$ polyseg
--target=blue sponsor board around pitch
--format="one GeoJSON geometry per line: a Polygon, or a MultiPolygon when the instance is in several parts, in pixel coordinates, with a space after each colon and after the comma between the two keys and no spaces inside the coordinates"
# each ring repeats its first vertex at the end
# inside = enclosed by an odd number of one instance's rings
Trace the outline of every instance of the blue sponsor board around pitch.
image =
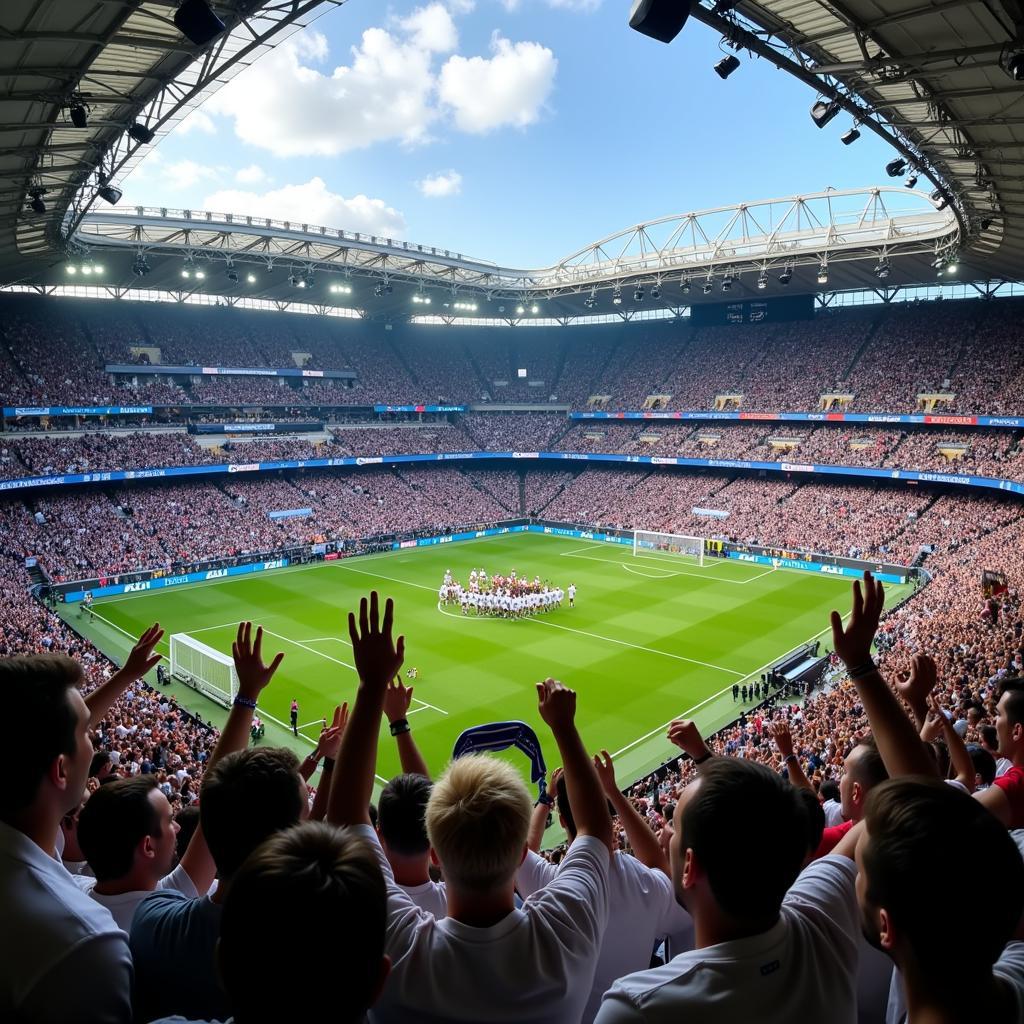
{"type": "MultiPolygon", "coordinates": [[[[121,584],[112,584],[91,588],[89,592],[95,597],[104,597],[122,594],[150,591],[187,584],[223,578],[231,578],[268,570],[286,567],[289,563],[289,558],[280,558],[245,565],[166,576],[145,580],[121,584]]],[[[86,590],[64,592],[63,596],[66,603],[74,603],[83,600],[86,590]]]]}
{"type": "MultiPolygon", "coordinates": [[[[792,558],[785,558],[728,550],[725,555],[730,559],[778,568],[798,570],[836,576],[859,578],[863,577],[863,568],[848,567],[792,558]]],[[[906,582],[906,577],[893,573],[871,570],[875,578],[888,583],[901,584],[906,582]]]]}

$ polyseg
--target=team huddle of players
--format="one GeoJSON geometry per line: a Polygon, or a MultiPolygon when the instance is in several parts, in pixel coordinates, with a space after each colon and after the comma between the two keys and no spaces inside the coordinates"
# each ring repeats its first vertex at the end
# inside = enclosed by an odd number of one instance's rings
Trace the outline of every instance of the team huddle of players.
{"type": "Polygon", "coordinates": [[[560,607],[567,595],[570,608],[574,606],[576,587],[571,582],[566,591],[542,581],[538,575],[533,578],[519,577],[513,568],[508,576],[494,575],[489,577],[485,570],[472,569],[467,587],[453,579],[451,570],[447,570],[438,594],[441,605],[458,605],[464,615],[487,615],[509,618],[520,618],[546,612],[560,607]]]}

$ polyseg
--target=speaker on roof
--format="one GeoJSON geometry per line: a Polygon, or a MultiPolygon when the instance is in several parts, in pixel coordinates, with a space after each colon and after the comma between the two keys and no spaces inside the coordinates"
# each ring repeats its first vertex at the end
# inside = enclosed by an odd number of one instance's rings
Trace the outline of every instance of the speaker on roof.
{"type": "Polygon", "coordinates": [[[691,8],[691,0],[634,0],[629,19],[629,26],[635,30],[667,44],[671,42],[681,30],[689,16],[691,8]]]}
{"type": "Polygon", "coordinates": [[[173,22],[177,27],[189,40],[197,45],[204,45],[226,30],[225,25],[205,0],[184,0],[173,16],[173,22]]]}

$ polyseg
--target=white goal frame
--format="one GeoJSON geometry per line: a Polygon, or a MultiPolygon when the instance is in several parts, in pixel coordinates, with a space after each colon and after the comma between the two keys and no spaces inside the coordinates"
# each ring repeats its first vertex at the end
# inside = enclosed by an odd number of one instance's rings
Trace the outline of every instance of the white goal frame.
{"type": "Polygon", "coordinates": [[[650,531],[636,530],[633,534],[633,557],[664,557],[668,559],[684,559],[689,564],[694,564],[700,567],[704,566],[705,539],[700,537],[650,531]]]}
{"type": "Polygon", "coordinates": [[[177,633],[170,636],[170,676],[183,682],[224,707],[230,707],[239,689],[239,683],[232,657],[204,644],[186,633],[177,633]]]}

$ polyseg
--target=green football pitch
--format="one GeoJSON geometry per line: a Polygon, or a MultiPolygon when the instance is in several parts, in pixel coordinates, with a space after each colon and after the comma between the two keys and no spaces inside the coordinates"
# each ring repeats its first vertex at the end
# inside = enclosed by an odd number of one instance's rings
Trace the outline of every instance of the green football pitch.
{"type": "MultiPolygon", "coordinates": [[[[354,698],[356,681],[345,616],[371,588],[394,598],[396,631],[406,634],[406,667],[418,668],[411,721],[415,736],[433,772],[444,766],[460,733],[473,725],[515,719],[536,728],[550,769],[558,760],[552,739],[538,716],[534,683],[551,675],[577,690],[579,727],[589,750],[607,749],[615,755],[619,780],[624,786],[659,765],[673,750],[665,738],[667,724],[676,716],[694,717],[707,734],[736,717],[744,706],[732,700],[732,685],[750,680],[793,648],[820,635],[827,640],[829,610],[850,610],[850,582],[833,577],[712,558],[702,568],[665,554],[634,558],[630,549],[602,543],[513,533],[499,537],[417,548],[96,601],[97,622],[83,631],[103,630],[123,648],[154,620],[170,633],[187,633],[218,650],[229,654],[237,621],[248,618],[265,627],[264,653],[285,652],[285,660],[261,703],[260,714],[285,722],[292,698],[298,699],[305,750],[336,703],[354,698]],[[447,568],[464,584],[474,566],[492,574],[540,577],[564,588],[576,583],[576,605],[520,621],[463,615],[456,608],[439,608],[437,594],[447,568]]],[[[377,773],[386,779],[399,770],[396,750],[385,729],[377,773]]],[[[64,614],[81,629],[84,619],[69,607],[64,614]]],[[[897,586],[889,601],[903,595],[897,586]]]]}

